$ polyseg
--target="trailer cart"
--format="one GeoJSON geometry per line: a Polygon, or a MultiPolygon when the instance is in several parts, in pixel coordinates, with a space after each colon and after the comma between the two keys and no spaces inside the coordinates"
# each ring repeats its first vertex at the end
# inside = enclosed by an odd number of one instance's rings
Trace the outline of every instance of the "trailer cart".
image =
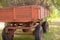
{"type": "MultiPolygon", "coordinates": [[[[14,34],[17,29],[20,29],[24,32],[28,32],[29,31],[31,35],[32,33],[35,37],[35,40],[42,40],[44,38],[42,36],[44,31],[44,33],[48,32],[49,28],[48,22],[43,20],[45,18],[49,17],[50,13],[49,12],[49,8],[48,7],[44,7],[39,5],[31,5],[29,6],[16,6],[8,8],[1,8],[0,11],[0,22],[5,22],[5,27],[2,33],[2,36],[3,40],[13,40],[14,34]],[[34,30],[31,29],[34,28],[34,30]]],[[[21,33],[21,35],[22,35],[22,34],[21,33]]]]}

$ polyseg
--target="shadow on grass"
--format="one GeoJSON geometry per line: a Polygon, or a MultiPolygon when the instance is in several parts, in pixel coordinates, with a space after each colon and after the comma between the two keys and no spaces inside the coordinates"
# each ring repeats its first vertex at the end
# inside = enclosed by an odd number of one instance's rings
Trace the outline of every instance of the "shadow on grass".
{"type": "Polygon", "coordinates": [[[18,36],[20,37],[15,37],[14,40],[34,40],[34,37],[32,36],[18,36]]]}
{"type": "MultiPolygon", "coordinates": [[[[43,40],[60,40],[60,26],[54,25],[50,25],[50,28],[48,33],[43,34],[43,40]]],[[[15,35],[14,40],[34,40],[34,36],[29,36],[23,35],[25,36],[16,36],[15,35]]],[[[0,34],[0,40],[2,40],[1,33],[0,34]]]]}
{"type": "Polygon", "coordinates": [[[60,22],[51,22],[50,25],[59,26],[60,26],[60,22]]]}
{"type": "MultiPolygon", "coordinates": [[[[50,29],[48,33],[44,33],[43,36],[43,40],[60,40],[60,27],[59,26],[55,27],[50,25],[50,29]]],[[[34,36],[21,36],[17,37],[15,36],[14,40],[34,40],[34,36]]]]}

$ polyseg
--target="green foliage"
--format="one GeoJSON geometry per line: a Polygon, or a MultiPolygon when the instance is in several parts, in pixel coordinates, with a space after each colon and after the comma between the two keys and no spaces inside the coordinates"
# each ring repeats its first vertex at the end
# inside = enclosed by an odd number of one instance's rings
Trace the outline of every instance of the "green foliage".
{"type": "Polygon", "coordinates": [[[50,18],[54,18],[55,16],[54,12],[54,8],[52,9],[51,7],[50,14],[50,18]]]}
{"type": "Polygon", "coordinates": [[[33,4],[33,5],[37,4],[38,5],[49,6],[50,8],[50,18],[55,18],[56,16],[60,17],[60,12],[57,12],[59,13],[55,14],[54,10],[57,9],[59,10],[60,8],[60,0],[0,0],[0,8],[5,7],[17,6],[21,5],[19,6],[24,5],[29,5],[33,4]],[[53,6],[55,7],[52,7],[53,6]]]}
{"type": "Polygon", "coordinates": [[[18,5],[22,5],[33,4],[37,4],[45,6],[50,6],[51,8],[52,5],[56,7],[58,9],[60,9],[60,0],[0,0],[1,5],[4,7],[8,7],[18,5]]]}
{"type": "Polygon", "coordinates": [[[60,11],[57,13],[57,17],[60,18],[60,11]]]}
{"type": "Polygon", "coordinates": [[[51,0],[52,4],[58,9],[60,10],[60,0],[51,0]]]}

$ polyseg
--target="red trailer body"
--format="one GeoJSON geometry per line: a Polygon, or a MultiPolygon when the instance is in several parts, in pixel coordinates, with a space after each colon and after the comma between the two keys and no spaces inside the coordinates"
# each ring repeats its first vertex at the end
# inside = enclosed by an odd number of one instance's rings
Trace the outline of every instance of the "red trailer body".
{"type": "Polygon", "coordinates": [[[49,15],[50,13],[49,13],[49,9],[47,7],[39,6],[39,5],[31,5],[31,6],[14,6],[14,7],[10,7],[10,8],[2,8],[0,9],[0,22],[5,22],[5,28],[4,28],[5,30],[3,30],[2,38],[5,40],[6,38],[7,37],[7,40],[9,40],[9,37],[12,40],[14,36],[14,34],[18,34],[18,35],[20,34],[23,35],[23,34],[20,33],[15,33],[16,30],[18,29],[22,30],[23,32],[30,32],[30,34],[34,34],[36,40],[42,40],[43,35],[42,35],[44,31],[45,33],[48,32],[49,28],[48,22],[43,20],[45,18],[49,17],[49,15]],[[5,31],[6,35],[4,34],[5,31]],[[34,27],[34,30],[33,30],[34,27]],[[6,36],[6,37],[5,37],[6,36]],[[8,37],[7,36],[8,36],[8,37]],[[4,38],[5,38],[5,39],[4,38]]]}
{"type": "Polygon", "coordinates": [[[31,6],[17,6],[9,8],[1,8],[0,11],[0,22],[26,22],[33,21],[38,19],[42,19],[48,17],[49,15],[49,9],[43,7],[41,6],[33,5],[31,6]]]}

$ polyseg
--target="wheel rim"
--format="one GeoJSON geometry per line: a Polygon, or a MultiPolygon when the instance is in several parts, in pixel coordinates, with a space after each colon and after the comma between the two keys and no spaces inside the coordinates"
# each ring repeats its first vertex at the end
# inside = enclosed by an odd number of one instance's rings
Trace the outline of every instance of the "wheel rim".
{"type": "Polygon", "coordinates": [[[8,39],[13,40],[14,35],[12,36],[8,33],[6,31],[4,27],[4,30],[2,32],[2,39],[5,40],[10,40],[8,39]]]}
{"type": "Polygon", "coordinates": [[[11,30],[7,35],[11,38],[14,34],[13,30],[12,32],[11,30]]]}
{"type": "Polygon", "coordinates": [[[11,38],[14,36],[14,30],[9,29],[8,28],[7,26],[7,28],[8,30],[4,30],[7,31],[7,35],[10,39],[11,38]]]}

